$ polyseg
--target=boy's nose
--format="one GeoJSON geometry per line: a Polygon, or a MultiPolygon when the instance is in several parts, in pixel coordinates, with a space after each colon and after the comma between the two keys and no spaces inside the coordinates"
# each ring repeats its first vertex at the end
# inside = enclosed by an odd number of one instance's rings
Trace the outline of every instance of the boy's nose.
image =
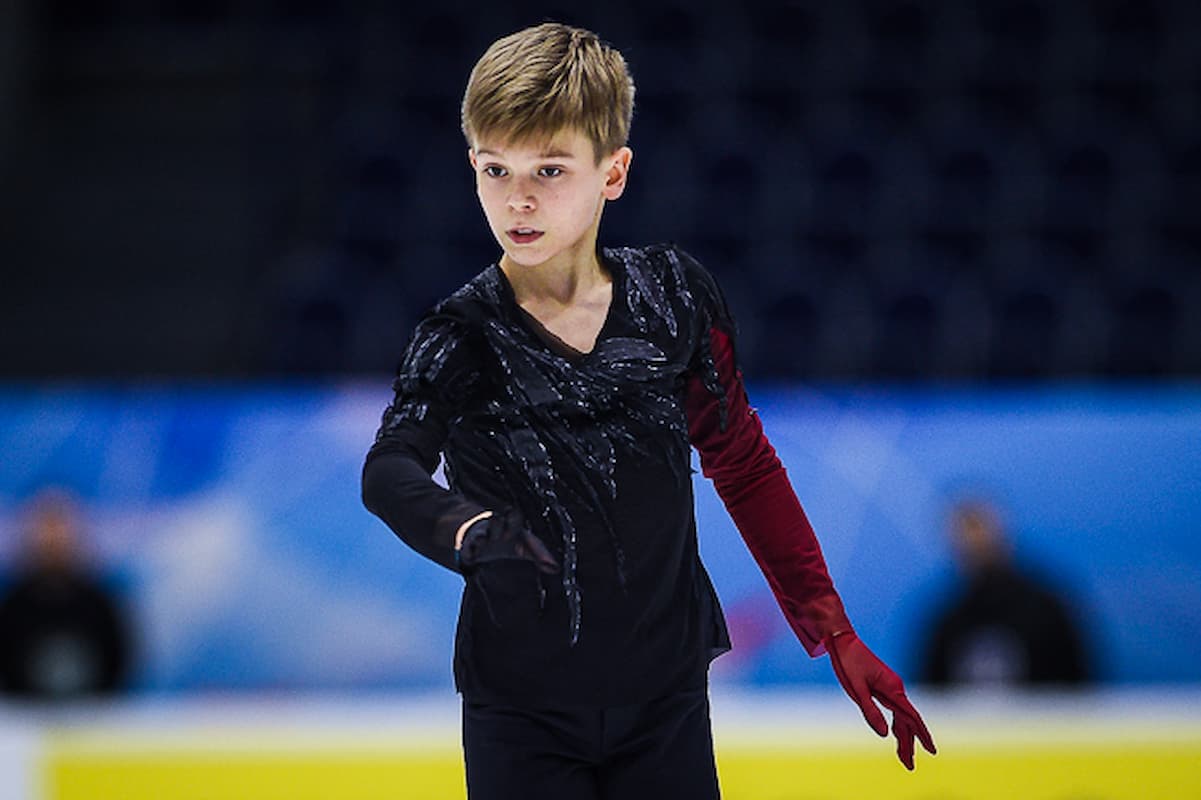
{"type": "Polygon", "coordinates": [[[523,176],[518,176],[509,187],[508,204],[511,210],[526,212],[534,210],[536,203],[534,192],[534,182],[523,176]]]}
{"type": "Polygon", "coordinates": [[[509,207],[515,211],[532,211],[535,207],[535,201],[532,195],[522,192],[515,192],[509,197],[508,202],[509,207]]]}

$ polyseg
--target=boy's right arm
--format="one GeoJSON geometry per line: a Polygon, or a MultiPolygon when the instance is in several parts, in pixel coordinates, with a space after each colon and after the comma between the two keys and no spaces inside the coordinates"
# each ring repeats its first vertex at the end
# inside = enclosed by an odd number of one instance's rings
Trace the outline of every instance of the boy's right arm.
{"type": "Polygon", "coordinates": [[[416,551],[449,569],[468,574],[486,562],[511,559],[530,560],[540,571],[551,573],[559,570],[558,562],[514,508],[487,508],[472,499],[438,485],[432,478],[452,421],[461,415],[470,402],[480,380],[479,363],[468,338],[468,327],[459,318],[436,313],[419,324],[396,375],[393,400],[384,413],[376,439],[367,456],[362,475],[362,498],[365,506],[388,525],[394,533],[416,551]]]}
{"type": "Polygon", "coordinates": [[[379,441],[368,455],[362,474],[362,499],[366,508],[382,520],[395,534],[416,551],[449,569],[458,570],[455,555],[456,534],[464,523],[486,511],[484,507],[461,495],[448,491],[432,480],[432,467],[427,469],[425,459],[395,439],[388,442],[388,449],[378,450],[379,441]]]}
{"type": "Polygon", "coordinates": [[[479,379],[463,325],[447,317],[434,315],[419,323],[394,379],[394,401],[387,407],[363,468],[361,486],[363,504],[414,550],[449,569],[456,569],[455,536],[462,524],[488,510],[461,494],[447,490],[431,479],[452,420],[460,412],[479,379]]]}

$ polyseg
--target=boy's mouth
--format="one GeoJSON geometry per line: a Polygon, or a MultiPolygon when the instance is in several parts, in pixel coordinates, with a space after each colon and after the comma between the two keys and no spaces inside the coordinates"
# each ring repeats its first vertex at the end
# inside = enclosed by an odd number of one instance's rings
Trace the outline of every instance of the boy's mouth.
{"type": "Polygon", "coordinates": [[[523,227],[509,229],[506,233],[510,240],[517,244],[527,244],[536,240],[542,236],[544,232],[531,228],[523,227]]]}

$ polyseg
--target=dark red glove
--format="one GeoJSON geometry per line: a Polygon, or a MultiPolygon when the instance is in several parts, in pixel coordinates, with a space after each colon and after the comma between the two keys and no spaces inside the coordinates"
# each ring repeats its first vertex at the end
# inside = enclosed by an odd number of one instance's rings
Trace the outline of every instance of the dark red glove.
{"type": "Polygon", "coordinates": [[[851,627],[829,575],[821,547],[772,444],[767,440],[760,418],[751,407],[735,358],[731,335],[716,329],[710,332],[713,357],[719,383],[723,387],[726,405],[724,416],[721,404],[702,376],[696,373],[688,381],[686,399],[690,440],[699,453],[703,473],[711,481],[761,570],[796,636],[812,657],[825,652],[824,637],[851,627]]]}
{"type": "Polygon", "coordinates": [[[810,655],[817,656],[828,649],[836,675],[847,693],[860,707],[868,724],[882,736],[887,736],[888,725],[872,697],[893,712],[893,731],[897,738],[899,759],[912,771],[915,735],[929,752],[935,753],[934,742],[921,718],[905,696],[902,680],[856,638],[828,572],[820,546],[773,447],[764,433],[761,422],[751,407],[736,362],[731,334],[716,328],[709,331],[713,366],[725,400],[725,409],[703,374],[694,374],[688,382],[686,400],[690,439],[699,452],[703,474],[711,480],[769,584],[793,630],[810,655]]]}
{"type": "Polygon", "coordinates": [[[883,714],[873,700],[877,700],[893,714],[892,730],[897,740],[897,756],[907,769],[914,770],[914,738],[919,739],[928,753],[936,754],[936,747],[932,737],[920,715],[907,698],[901,678],[864,645],[854,632],[835,633],[824,640],[835,674],[845,691],[859,707],[868,725],[880,736],[888,736],[888,725],[883,714]]]}

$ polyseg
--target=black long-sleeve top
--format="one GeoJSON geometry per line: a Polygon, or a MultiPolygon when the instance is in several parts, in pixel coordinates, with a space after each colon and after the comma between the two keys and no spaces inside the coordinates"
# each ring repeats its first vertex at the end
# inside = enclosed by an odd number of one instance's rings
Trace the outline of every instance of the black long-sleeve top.
{"type": "Polygon", "coordinates": [[[596,707],[641,702],[681,686],[702,685],[709,660],[730,646],[724,619],[697,550],[689,446],[697,446],[704,471],[714,482],[799,636],[812,653],[820,652],[822,635],[847,625],[811,529],[746,398],[733,356],[733,322],[716,283],[697,262],[670,245],[603,250],[599,253],[614,282],[611,307],[592,351],[583,354],[556,338],[518,305],[504,273],[493,264],[421,320],[398,369],[395,390],[363,469],[364,504],[416,551],[454,570],[454,531],[481,510],[516,510],[563,564],[560,575],[542,575],[529,561],[490,561],[466,578],[455,646],[455,685],[468,700],[554,707],[596,707]],[[441,452],[449,490],[431,480],[441,452]]]}

